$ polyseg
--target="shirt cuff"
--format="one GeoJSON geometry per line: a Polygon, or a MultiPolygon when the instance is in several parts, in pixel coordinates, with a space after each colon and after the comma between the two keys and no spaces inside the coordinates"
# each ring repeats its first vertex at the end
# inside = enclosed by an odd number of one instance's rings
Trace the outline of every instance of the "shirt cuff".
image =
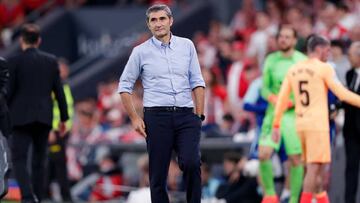
{"type": "Polygon", "coordinates": [[[192,85],[191,84],[191,88],[192,90],[198,87],[202,87],[205,88],[205,86],[206,88],[205,83],[196,83],[192,85]]]}

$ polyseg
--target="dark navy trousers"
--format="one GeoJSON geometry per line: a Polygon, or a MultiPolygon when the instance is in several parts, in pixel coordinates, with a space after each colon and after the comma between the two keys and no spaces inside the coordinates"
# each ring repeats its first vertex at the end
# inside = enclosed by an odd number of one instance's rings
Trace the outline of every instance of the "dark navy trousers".
{"type": "Polygon", "coordinates": [[[149,154],[149,171],[151,195],[152,203],[169,203],[169,200],[167,192],[167,176],[172,153],[174,149],[178,156],[178,163],[180,168],[183,172],[186,189],[186,197],[188,203],[200,203],[201,199],[200,153],[199,147],[201,124],[201,119],[193,113],[192,108],[168,108],[164,109],[156,107],[154,108],[148,108],[144,107],[144,120],[146,128],[147,138],[146,138],[148,154],[149,154]]]}

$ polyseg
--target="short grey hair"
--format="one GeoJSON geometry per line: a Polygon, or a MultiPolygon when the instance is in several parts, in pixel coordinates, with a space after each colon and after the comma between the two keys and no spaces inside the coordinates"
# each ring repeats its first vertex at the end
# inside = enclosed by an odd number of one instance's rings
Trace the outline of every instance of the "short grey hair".
{"type": "Polygon", "coordinates": [[[147,9],[146,14],[146,19],[147,23],[149,21],[149,17],[150,13],[160,11],[165,11],[168,17],[171,18],[172,16],[172,12],[171,10],[167,5],[163,4],[155,4],[153,5],[147,9]]]}

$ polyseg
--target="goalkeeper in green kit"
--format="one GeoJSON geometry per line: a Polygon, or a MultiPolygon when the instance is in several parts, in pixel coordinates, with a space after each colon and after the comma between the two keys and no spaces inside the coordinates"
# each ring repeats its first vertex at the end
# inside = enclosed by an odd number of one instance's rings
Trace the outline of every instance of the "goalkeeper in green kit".
{"type": "MultiPolygon", "coordinates": [[[[301,155],[302,151],[301,144],[296,132],[295,123],[295,112],[293,102],[289,102],[288,108],[281,121],[281,137],[272,137],[272,128],[274,113],[274,108],[281,85],[289,68],[294,64],[298,62],[307,59],[305,55],[299,52],[294,49],[297,41],[297,36],[296,32],[292,27],[282,26],[279,30],[277,37],[277,42],[279,51],[269,54],[265,60],[263,76],[263,86],[261,90],[262,97],[267,100],[269,104],[267,108],[262,127],[259,142],[260,175],[262,184],[264,188],[264,195],[262,203],[278,203],[279,201],[275,191],[271,157],[274,151],[275,150],[279,150],[280,142],[284,142],[285,150],[290,162],[290,203],[297,203],[301,192],[304,170],[301,161],[301,155]]],[[[294,101],[292,96],[290,101],[294,101]]]]}

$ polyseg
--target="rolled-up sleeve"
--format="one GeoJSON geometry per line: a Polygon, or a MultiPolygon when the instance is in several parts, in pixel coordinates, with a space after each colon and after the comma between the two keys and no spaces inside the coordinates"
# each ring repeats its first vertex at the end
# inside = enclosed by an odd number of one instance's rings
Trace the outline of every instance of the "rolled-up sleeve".
{"type": "Polygon", "coordinates": [[[133,90],[134,85],[139,76],[141,71],[140,60],[140,55],[139,51],[137,47],[135,47],[132,52],[126,65],[120,78],[118,88],[118,93],[127,92],[131,94],[133,90]]]}
{"type": "Polygon", "coordinates": [[[191,59],[190,60],[189,76],[190,85],[191,89],[193,89],[200,86],[205,88],[205,83],[202,76],[200,66],[198,59],[196,50],[193,43],[190,40],[190,55],[191,59]]]}

